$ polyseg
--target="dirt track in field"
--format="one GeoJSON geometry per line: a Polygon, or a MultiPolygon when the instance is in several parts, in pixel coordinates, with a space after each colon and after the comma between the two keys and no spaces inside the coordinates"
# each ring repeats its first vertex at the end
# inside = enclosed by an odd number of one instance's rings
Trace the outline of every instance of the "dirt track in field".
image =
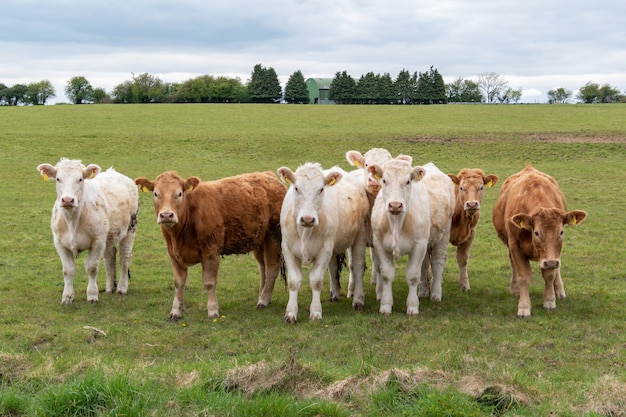
{"type": "Polygon", "coordinates": [[[425,135],[412,137],[402,138],[409,142],[444,143],[449,143],[457,141],[464,141],[493,142],[505,139],[512,140],[542,142],[567,143],[619,143],[626,144],[626,135],[604,136],[600,135],[596,136],[563,134],[532,134],[530,135],[516,135],[513,137],[504,137],[496,135],[489,135],[482,137],[471,137],[456,138],[432,136],[425,135]]]}

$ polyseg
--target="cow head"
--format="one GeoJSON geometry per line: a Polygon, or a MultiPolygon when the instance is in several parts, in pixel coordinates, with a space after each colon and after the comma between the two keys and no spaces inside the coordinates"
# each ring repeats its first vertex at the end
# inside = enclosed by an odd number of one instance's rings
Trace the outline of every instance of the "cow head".
{"type": "MultiPolygon", "coordinates": [[[[385,208],[387,212],[393,215],[398,215],[406,212],[408,203],[411,197],[411,192],[413,183],[421,180],[426,172],[422,166],[414,167],[405,159],[400,159],[396,158],[386,162],[382,166],[378,165],[372,165],[368,167],[368,172],[381,182],[382,186],[381,188],[382,198],[385,204],[385,208]]],[[[376,197],[381,199],[381,196],[376,197]]]]}
{"type": "Polygon", "coordinates": [[[485,176],[484,172],[480,169],[462,169],[458,175],[452,174],[447,174],[457,187],[457,198],[463,209],[470,217],[479,211],[483,198],[485,187],[489,188],[496,184],[498,180],[497,176],[492,174],[485,176]]]}
{"type": "MultiPolygon", "coordinates": [[[[386,162],[392,159],[391,154],[386,149],[380,148],[372,148],[363,155],[358,151],[353,150],[346,152],[346,160],[352,165],[363,170],[363,178],[364,184],[368,193],[374,196],[380,191],[381,185],[380,181],[372,174],[368,171],[368,167],[374,165],[382,166],[386,162]]],[[[412,161],[412,157],[405,155],[400,155],[396,158],[405,160],[411,163],[412,161]]]]}
{"type": "Polygon", "coordinates": [[[91,164],[86,167],[78,160],[71,160],[63,158],[54,166],[46,163],[38,165],[37,169],[46,181],[51,178],[56,179],[57,205],[68,212],[75,210],[80,204],[82,200],[84,191],[84,181],[94,178],[101,170],[98,165],[91,164]]]}
{"type": "Polygon", "coordinates": [[[277,170],[278,175],[288,184],[292,186],[293,211],[296,217],[296,222],[299,226],[306,227],[313,227],[319,224],[320,211],[323,202],[325,189],[332,186],[342,179],[343,175],[340,171],[331,170],[324,172],[319,164],[313,163],[306,163],[298,168],[294,174],[289,167],[282,167],[277,170]]]}
{"type": "Polygon", "coordinates": [[[135,178],[135,182],[143,192],[153,192],[154,206],[157,217],[157,223],[168,228],[175,226],[179,222],[181,214],[185,211],[185,194],[193,191],[196,186],[200,183],[200,179],[194,176],[184,179],[174,172],[170,171],[160,174],[153,182],[144,177],[135,178]]]}
{"type": "Polygon", "coordinates": [[[533,248],[537,255],[539,262],[541,268],[545,270],[560,269],[560,257],[564,236],[564,225],[576,225],[582,222],[586,217],[586,212],[577,210],[567,212],[556,208],[541,208],[538,212],[532,215],[521,213],[514,215],[511,219],[512,225],[526,231],[531,235],[533,248]]]}

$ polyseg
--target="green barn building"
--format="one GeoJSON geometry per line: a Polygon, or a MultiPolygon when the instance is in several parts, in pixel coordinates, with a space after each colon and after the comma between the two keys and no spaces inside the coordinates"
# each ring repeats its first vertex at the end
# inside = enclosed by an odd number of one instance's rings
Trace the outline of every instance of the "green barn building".
{"type": "Polygon", "coordinates": [[[310,103],[315,104],[335,104],[334,100],[330,100],[329,96],[330,86],[333,79],[331,78],[307,78],[306,83],[309,94],[310,103]]]}

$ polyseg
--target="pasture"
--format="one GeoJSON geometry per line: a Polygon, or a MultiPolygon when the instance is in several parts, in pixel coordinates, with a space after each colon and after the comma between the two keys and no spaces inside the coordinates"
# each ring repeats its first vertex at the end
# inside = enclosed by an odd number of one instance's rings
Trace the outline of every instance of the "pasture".
{"type": "MultiPolygon", "coordinates": [[[[87,105],[0,108],[0,225],[0,415],[274,416],[279,415],[328,416],[387,415],[626,416],[626,221],[626,105],[393,106],[171,105],[87,105]],[[300,320],[295,326],[283,322],[288,293],[283,283],[277,282],[271,305],[265,310],[255,310],[259,282],[256,263],[251,255],[223,257],[217,287],[221,318],[208,321],[199,265],[190,269],[182,320],[167,322],[174,291],[171,268],[149,194],[140,193],[139,225],[134,248],[128,296],[101,293],[99,304],[87,304],[84,254],[78,257],[74,304],[60,305],[63,283],[60,260],[53,245],[49,222],[55,195],[54,182],[44,182],[35,169],[42,162],[54,164],[63,156],[113,168],[130,177],[153,177],[168,169],[210,180],[245,172],[295,168],[307,161],[350,169],[345,159],[346,150],[366,151],[374,146],[413,156],[414,165],[433,161],[444,172],[457,173],[462,167],[478,167],[501,180],[486,193],[469,263],[471,293],[459,291],[454,247],[449,246],[441,304],[421,299],[419,317],[404,315],[407,289],[402,260],[394,284],[394,311],[390,317],[380,317],[373,287],[365,285],[365,310],[356,313],[346,297],[347,273],[342,274],[342,299],[335,304],[328,301],[329,282],[323,284],[323,321],[307,322],[311,293],[306,276],[299,294],[300,320]],[[585,210],[589,216],[580,226],[566,228],[562,272],[567,298],[558,301],[555,312],[541,308],[543,281],[535,263],[531,288],[532,318],[517,319],[517,299],[508,292],[510,269],[505,246],[497,239],[490,213],[503,180],[529,163],[557,178],[571,209],[585,210]]],[[[104,290],[104,264],[100,264],[98,285],[104,290]]]]}

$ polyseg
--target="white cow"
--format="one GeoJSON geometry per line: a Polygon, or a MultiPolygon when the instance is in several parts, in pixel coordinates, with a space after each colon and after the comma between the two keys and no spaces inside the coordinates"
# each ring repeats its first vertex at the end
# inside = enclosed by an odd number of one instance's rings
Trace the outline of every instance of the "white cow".
{"type": "MultiPolygon", "coordinates": [[[[349,172],[349,176],[358,180],[366,190],[370,206],[370,218],[372,208],[376,197],[381,187],[380,179],[367,170],[370,165],[378,165],[382,166],[387,161],[392,159],[392,155],[384,148],[372,148],[363,155],[359,151],[351,150],[346,153],[346,158],[349,163],[358,169],[349,172]]],[[[374,285],[378,282],[379,269],[377,265],[378,263],[376,252],[373,249],[370,253],[372,263],[370,284],[374,285]]],[[[350,277],[347,296],[351,298],[354,288],[352,277],[350,277]]],[[[372,242],[371,227],[368,221],[368,246],[372,247],[372,242]]],[[[412,161],[412,157],[405,155],[400,155],[396,158],[407,160],[410,164],[412,161]]]]}
{"type": "Polygon", "coordinates": [[[298,168],[295,173],[288,167],[278,168],[278,175],[290,186],[284,198],[281,213],[282,250],[288,274],[289,299],[284,320],[290,323],[297,322],[298,304],[297,298],[302,279],[302,265],[312,264],[309,274],[312,297],[310,308],[310,320],[322,319],[322,310],[320,298],[325,272],[328,268],[331,276],[331,300],[338,300],[339,294],[337,257],[349,249],[352,255],[351,270],[355,285],[352,308],[359,310],[364,306],[364,294],[362,280],[365,268],[365,250],[367,239],[367,232],[363,226],[367,219],[369,208],[367,197],[363,189],[349,179],[341,179],[347,176],[346,172],[337,167],[323,171],[318,163],[306,163],[298,168]]]}
{"type": "Polygon", "coordinates": [[[391,314],[393,302],[392,283],[395,277],[395,261],[408,254],[408,262],[406,268],[406,278],[409,288],[407,299],[407,314],[416,316],[419,312],[418,283],[420,288],[419,297],[431,295],[431,301],[440,301],[442,273],[446,258],[451,225],[451,220],[455,205],[454,187],[451,179],[430,162],[422,167],[412,167],[408,161],[393,159],[380,166],[376,164],[367,168],[370,172],[381,179],[382,187],[375,201],[372,213],[372,223],[374,248],[378,256],[381,276],[377,284],[377,296],[380,300],[380,314],[391,314]],[[428,282],[428,267],[432,267],[433,275],[432,287],[428,282]]]}
{"type": "Polygon", "coordinates": [[[88,275],[87,302],[98,302],[97,274],[100,260],[104,257],[106,270],[106,292],[127,293],[132,250],[137,224],[138,202],[138,191],[133,180],[117,172],[112,167],[103,173],[98,165],[91,164],[86,167],[79,161],[62,158],[55,167],[50,164],[40,164],[37,169],[45,179],[52,178],[56,179],[57,198],[52,210],[51,225],[54,243],[62,262],[64,281],[64,289],[61,304],[72,304],[74,297],[73,281],[76,269],[75,258],[83,251],[89,251],[85,264],[85,269],[88,275]],[[121,268],[119,283],[116,283],[116,255],[118,242],[119,246],[121,268]]]}

